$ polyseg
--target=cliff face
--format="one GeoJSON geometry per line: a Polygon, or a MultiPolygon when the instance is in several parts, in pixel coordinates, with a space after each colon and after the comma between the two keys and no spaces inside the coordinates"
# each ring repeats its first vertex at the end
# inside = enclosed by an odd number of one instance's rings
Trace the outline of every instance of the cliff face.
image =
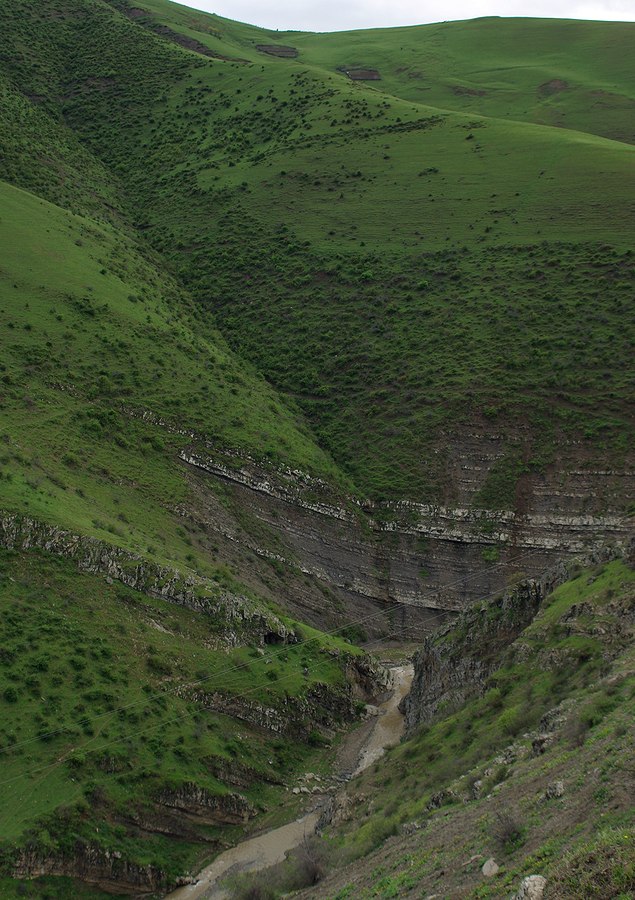
{"type": "MultiPolygon", "coordinates": [[[[166,890],[174,884],[174,879],[156,866],[135,864],[124,858],[120,852],[106,850],[100,846],[79,841],[65,852],[57,851],[45,854],[38,848],[27,847],[19,852],[12,875],[17,878],[31,878],[50,875],[71,877],[95,885],[103,891],[119,895],[123,893],[135,896],[141,896],[166,890]]],[[[176,883],[183,884],[190,883],[190,878],[179,878],[176,883]]]]}
{"type": "Polygon", "coordinates": [[[541,579],[527,579],[492,601],[474,605],[464,612],[453,622],[427,638],[414,658],[414,676],[411,690],[402,703],[402,709],[406,718],[406,729],[409,733],[420,724],[430,721],[442,707],[448,712],[460,706],[469,697],[480,692],[487,678],[499,660],[501,652],[511,644],[533,619],[544,597],[560,582],[566,580],[566,567],[562,567],[541,579]]]}
{"type": "Polygon", "coordinates": [[[169,567],[156,565],[136,554],[89,537],[77,535],[58,527],[15,514],[0,515],[0,547],[11,550],[39,549],[74,560],[80,570],[118,581],[138,591],[194,610],[212,618],[217,629],[227,644],[233,644],[247,633],[263,642],[295,640],[295,637],[277,617],[257,607],[248,598],[222,591],[209,580],[193,574],[185,574],[169,567]]]}
{"type": "MultiPolygon", "coordinates": [[[[119,814],[114,817],[115,821],[150,836],[159,834],[196,843],[207,843],[221,846],[222,842],[216,837],[210,836],[208,830],[199,826],[222,826],[245,825],[258,814],[256,809],[245,797],[238,793],[214,794],[194,782],[187,782],[176,786],[164,787],[157,792],[149,803],[131,805],[124,815],[119,814]]],[[[109,815],[106,809],[103,815],[109,815]]]]}
{"type": "MultiPolygon", "coordinates": [[[[449,467],[448,505],[421,504],[409,501],[379,503],[362,502],[335,490],[325,482],[295,470],[266,466],[247,456],[214,448],[203,436],[181,430],[149,415],[148,421],[160,431],[176,432],[191,443],[179,453],[190,484],[190,498],[175,510],[204,552],[239,573],[240,581],[270,603],[317,627],[331,629],[357,622],[352,638],[388,636],[416,640],[473,602],[502,589],[510,577],[539,576],[563,558],[582,555],[606,545],[624,547],[632,530],[623,513],[635,489],[631,471],[603,470],[590,458],[583,466],[575,447],[564,448],[561,459],[541,472],[525,473],[517,477],[510,509],[487,509],[478,504],[491,497],[492,475],[503,456],[502,440],[482,430],[463,436],[449,467]]],[[[295,639],[278,617],[196,575],[150,564],[137,554],[16,515],[0,518],[0,546],[16,549],[39,548],[73,557],[84,571],[97,572],[145,592],[198,610],[211,617],[228,644],[250,631],[261,644],[295,639]]]]}
{"type": "MultiPolygon", "coordinates": [[[[416,727],[433,719],[442,711],[447,714],[460,707],[468,699],[481,693],[490,674],[500,665],[504,653],[533,621],[544,599],[553,591],[571,577],[571,567],[562,562],[540,578],[524,580],[487,602],[473,604],[452,622],[427,637],[414,657],[414,676],[410,693],[403,699],[401,707],[406,719],[406,732],[411,734],[416,727]]],[[[604,550],[587,558],[588,565],[609,560],[617,555],[614,551],[604,550]]],[[[517,645],[517,655],[525,652],[522,646],[517,645]]]]}
{"type": "Polygon", "coordinates": [[[175,811],[199,824],[210,825],[243,825],[256,815],[256,809],[240,794],[219,795],[213,794],[194,783],[186,783],[175,788],[162,790],[156,799],[159,805],[175,811]]]}
{"type": "Polygon", "coordinates": [[[454,464],[456,470],[452,493],[457,505],[426,505],[407,501],[379,504],[337,496],[324,483],[294,471],[265,469],[249,458],[211,456],[198,448],[182,452],[182,459],[190,471],[193,500],[182,512],[198,527],[202,542],[219,545],[222,538],[228,562],[249,559],[250,576],[261,584],[270,580],[272,567],[282,574],[275,586],[275,596],[301,618],[322,626],[364,618],[363,630],[370,635],[396,633],[402,638],[418,638],[474,601],[500,590],[511,576],[539,576],[561,559],[582,555],[606,545],[625,546],[631,530],[621,511],[635,481],[629,472],[604,471],[569,460],[571,468],[520,477],[512,509],[485,509],[476,505],[500,451],[495,438],[477,434],[454,464]]]}

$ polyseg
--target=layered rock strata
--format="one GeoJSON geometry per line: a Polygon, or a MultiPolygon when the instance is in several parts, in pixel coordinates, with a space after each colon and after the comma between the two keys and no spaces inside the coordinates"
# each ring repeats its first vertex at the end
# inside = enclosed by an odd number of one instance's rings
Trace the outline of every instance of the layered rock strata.
{"type": "Polygon", "coordinates": [[[324,482],[287,469],[266,468],[251,459],[236,456],[212,457],[190,447],[180,454],[189,471],[195,501],[185,512],[212,537],[221,533],[229,558],[239,559],[245,549],[251,554],[253,572],[276,566],[287,571],[289,584],[280,584],[281,600],[300,618],[318,624],[357,621],[369,637],[393,635],[400,639],[417,639],[471,603],[499,591],[510,577],[531,576],[539,578],[559,560],[581,555],[608,545],[624,549],[632,533],[632,523],[620,512],[589,510],[585,494],[593,479],[611,481],[604,496],[607,504],[617,487],[631,485],[627,476],[612,472],[571,471],[568,485],[549,488],[546,477],[535,477],[530,500],[526,497],[516,510],[490,510],[469,506],[444,506],[408,502],[376,504],[337,496],[324,482]],[[223,505],[215,499],[219,483],[225,484],[223,505]],[[252,525],[244,523],[247,512],[252,525]]]}
{"type": "Polygon", "coordinates": [[[206,579],[191,573],[186,575],[175,569],[154,564],[139,555],[90,537],[77,535],[56,526],[15,514],[2,514],[0,518],[0,547],[12,550],[42,550],[74,560],[81,571],[101,575],[120,582],[135,590],[194,610],[212,618],[227,643],[235,643],[248,633],[264,642],[295,640],[295,636],[277,617],[252,603],[248,598],[223,591],[206,579]]]}
{"type": "MultiPolygon", "coordinates": [[[[573,564],[561,563],[538,579],[526,579],[504,591],[488,602],[473,604],[452,622],[427,637],[414,657],[414,676],[410,692],[400,705],[406,719],[406,733],[411,733],[418,725],[432,721],[439,711],[449,712],[460,707],[470,698],[483,693],[489,675],[499,666],[504,655],[512,645],[515,658],[519,661],[537,652],[517,638],[533,621],[545,598],[560,585],[569,580],[574,572],[573,564]]],[[[630,637],[632,630],[632,596],[627,594],[622,604],[614,603],[608,607],[615,616],[615,646],[611,649],[611,640],[606,638],[605,659],[610,658],[630,637]]],[[[575,605],[562,617],[561,622],[568,634],[587,634],[587,626],[580,626],[578,620],[594,611],[582,604],[575,605]]],[[[537,657],[540,668],[546,670],[563,666],[563,651],[545,649],[537,657]]],[[[608,549],[591,554],[582,563],[587,566],[605,562],[622,555],[629,561],[632,556],[632,544],[624,554],[608,549]]]]}

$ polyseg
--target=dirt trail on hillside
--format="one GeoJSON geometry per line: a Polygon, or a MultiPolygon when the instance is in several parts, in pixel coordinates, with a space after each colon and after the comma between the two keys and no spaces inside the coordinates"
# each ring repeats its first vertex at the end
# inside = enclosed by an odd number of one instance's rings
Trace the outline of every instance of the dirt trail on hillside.
{"type": "MultiPolygon", "coordinates": [[[[219,881],[231,873],[262,870],[283,861],[287,853],[299,845],[305,837],[314,833],[323,811],[333,795],[321,795],[316,805],[302,816],[290,823],[246,840],[222,853],[200,873],[196,883],[182,887],[168,895],[168,900],[224,900],[230,895],[219,886],[219,881]]],[[[338,755],[336,769],[341,778],[346,780],[359,774],[379,759],[386,749],[398,743],[403,733],[404,721],[398,707],[401,700],[409,690],[413,676],[413,666],[406,665],[392,668],[393,690],[389,697],[376,708],[376,715],[372,715],[364,724],[345,739],[338,755]]]]}

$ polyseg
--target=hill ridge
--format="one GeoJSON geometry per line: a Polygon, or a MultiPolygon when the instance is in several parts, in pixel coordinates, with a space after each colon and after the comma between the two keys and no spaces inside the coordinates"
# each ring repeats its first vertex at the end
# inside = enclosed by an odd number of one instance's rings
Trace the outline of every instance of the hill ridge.
{"type": "MultiPolygon", "coordinates": [[[[261,829],[298,814],[303,797],[288,789],[303,770],[328,774],[339,730],[350,726],[386,682],[355,645],[420,638],[438,621],[451,622],[465,606],[584,548],[628,543],[635,492],[632,415],[633,163],[635,85],[630,65],[634,29],[605,24],[492,19],[352,34],[273,33],[159,0],[60,0],[45,10],[39,0],[16,0],[0,7],[0,334],[0,507],[12,536],[0,550],[0,742],[12,786],[0,810],[0,894],[99,897],[107,890],[167,890],[255,821],[261,829]],[[210,677],[215,691],[186,692],[182,686],[210,677]],[[286,59],[256,49],[277,42],[287,45],[286,59]],[[79,558],[99,572],[79,572],[79,558]]],[[[542,692],[545,681],[532,669],[530,683],[542,692]]],[[[512,709],[499,728],[520,723],[512,709]]],[[[620,580],[599,574],[608,591],[620,580]]]]}

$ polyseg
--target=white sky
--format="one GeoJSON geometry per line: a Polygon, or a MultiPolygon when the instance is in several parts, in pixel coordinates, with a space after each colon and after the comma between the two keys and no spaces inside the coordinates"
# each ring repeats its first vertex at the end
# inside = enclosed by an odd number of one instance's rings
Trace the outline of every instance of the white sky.
{"type": "Polygon", "coordinates": [[[491,0],[486,4],[479,0],[455,0],[449,5],[436,3],[430,0],[325,0],[267,0],[263,3],[257,0],[185,0],[186,5],[212,12],[225,17],[272,29],[287,30],[334,31],[358,28],[382,27],[419,24],[494,15],[568,18],[631,21],[635,20],[635,0],[535,0],[530,4],[523,0],[491,0]]]}

